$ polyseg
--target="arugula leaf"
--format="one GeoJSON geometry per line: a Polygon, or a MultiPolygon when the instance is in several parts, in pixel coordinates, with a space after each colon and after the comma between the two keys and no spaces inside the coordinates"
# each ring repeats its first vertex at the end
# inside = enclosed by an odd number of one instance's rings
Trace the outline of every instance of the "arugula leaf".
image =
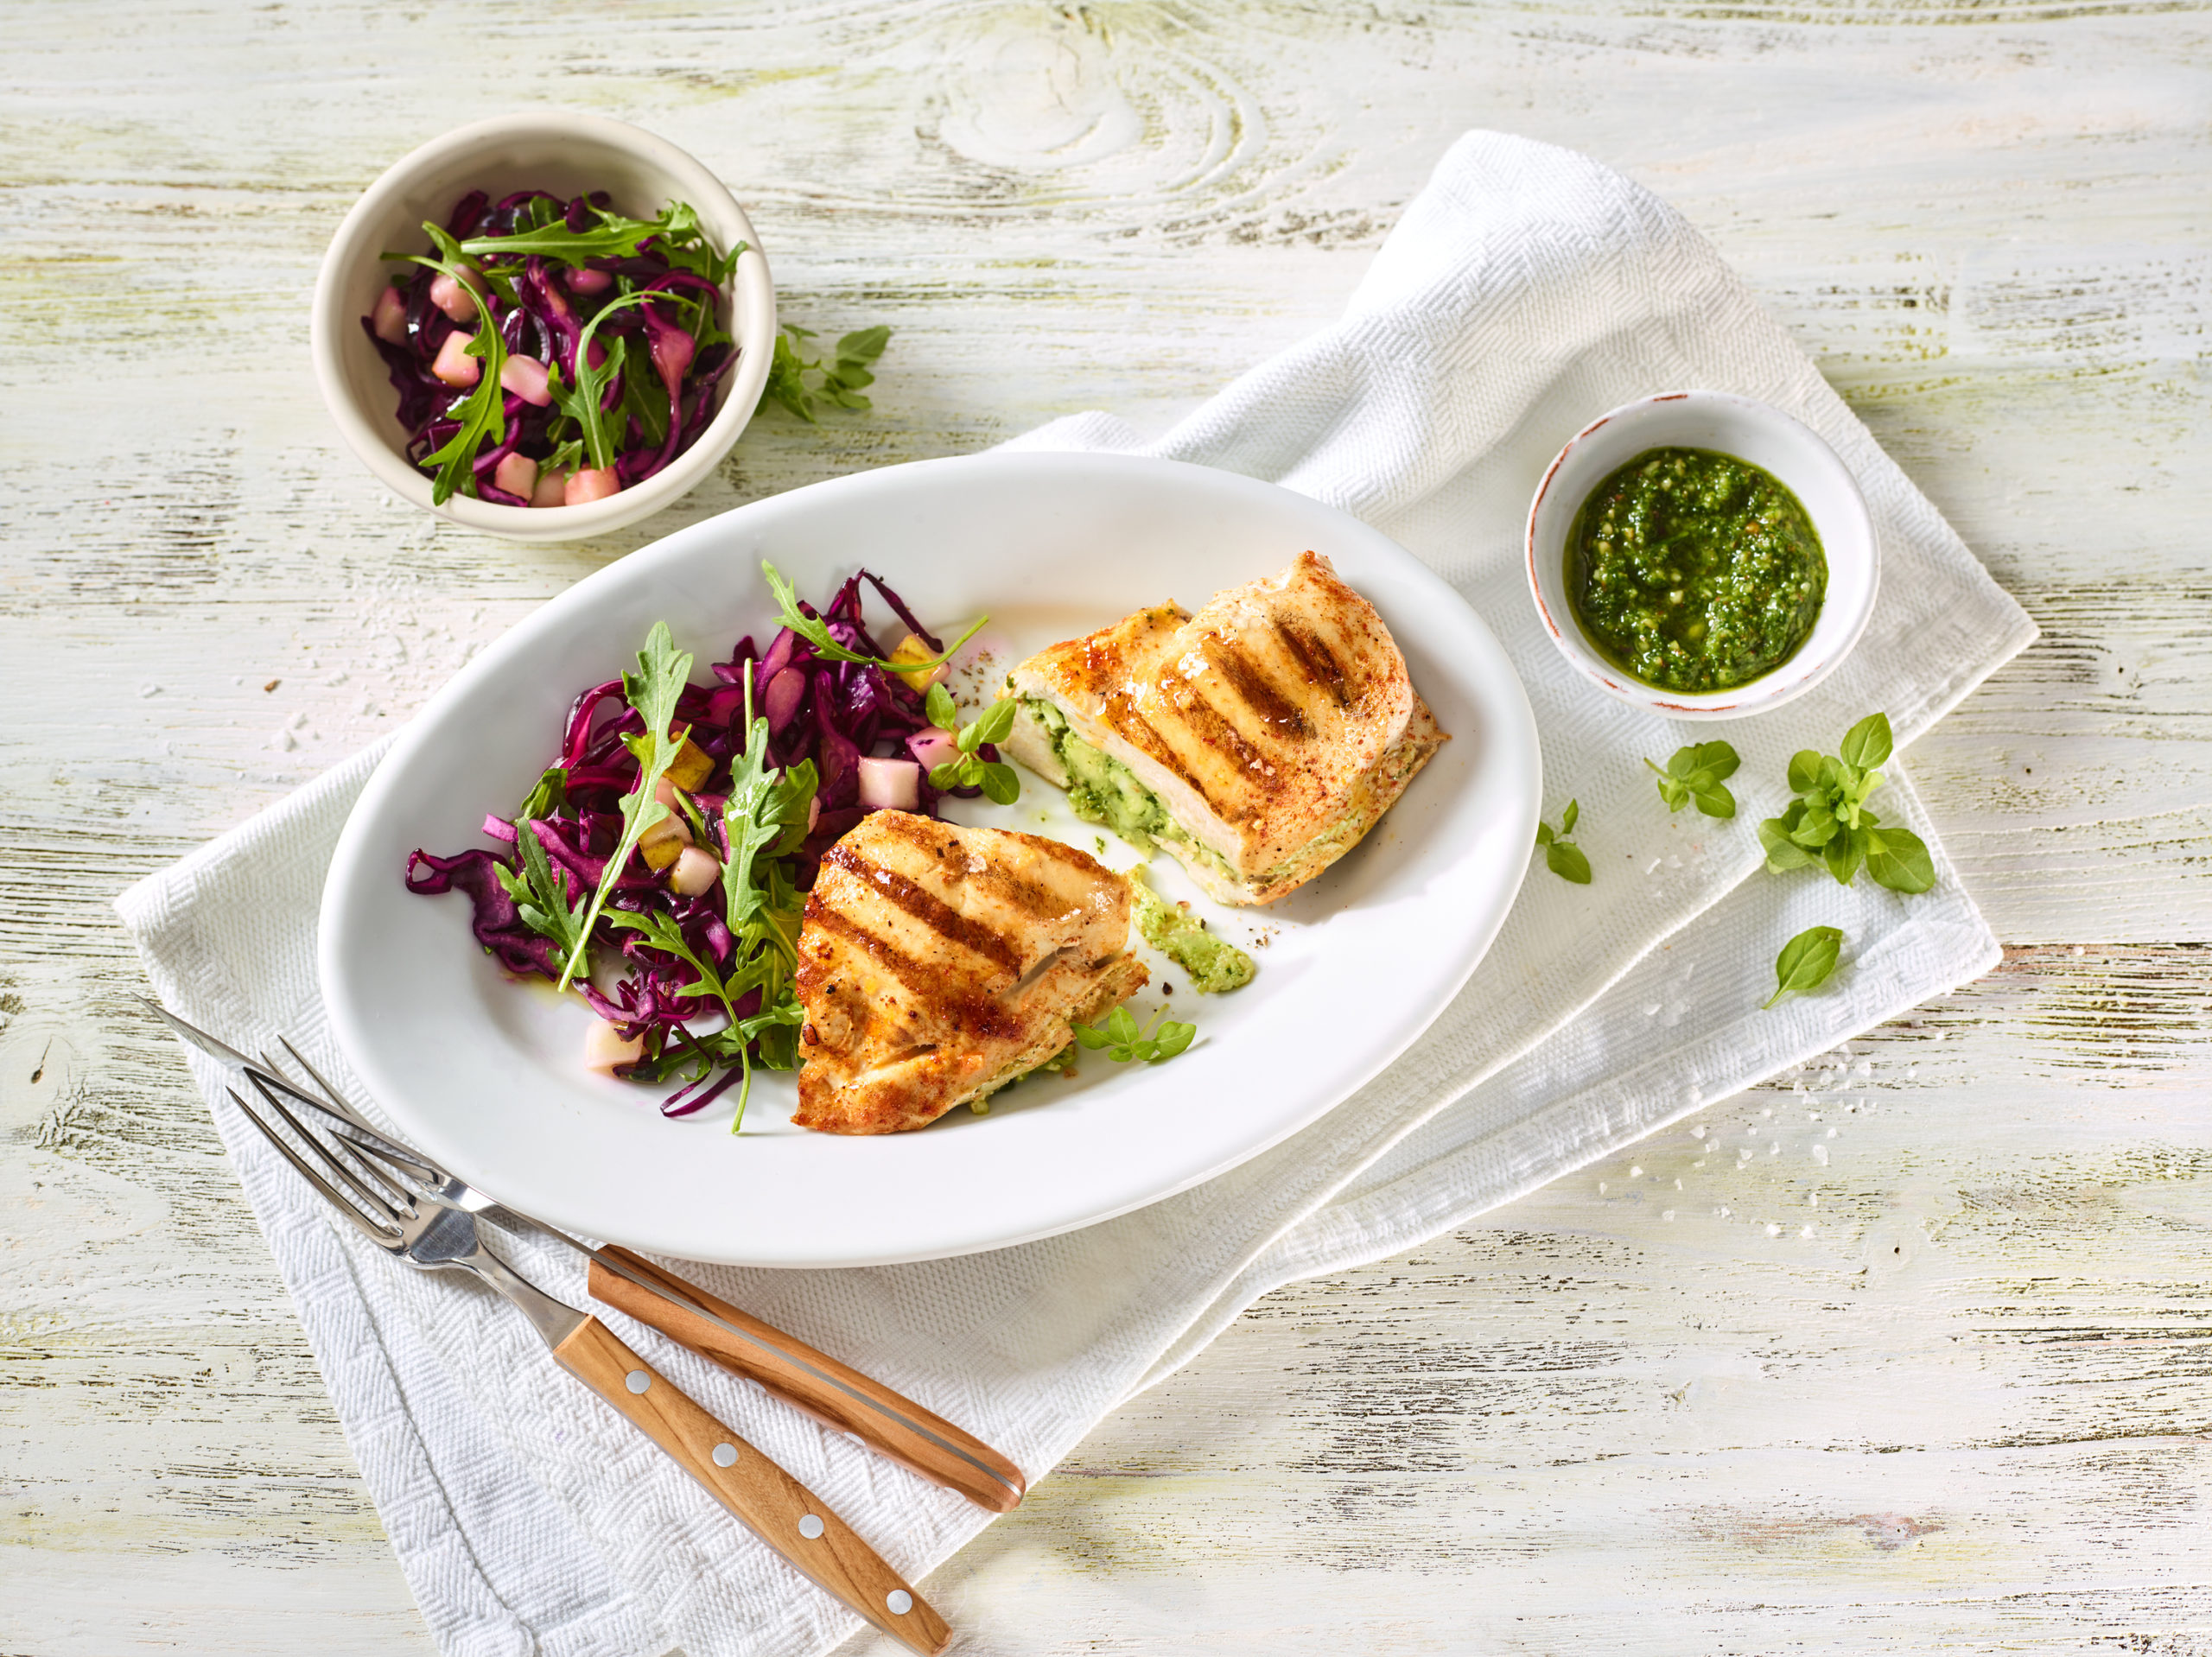
{"type": "Polygon", "coordinates": [[[507,355],[481,272],[467,262],[464,248],[434,221],[423,221],[423,228],[438,251],[436,257],[387,252],[383,257],[395,262],[410,263],[449,276],[475,295],[478,310],[477,328],[462,349],[482,364],[476,386],[447,412],[461,423],[452,438],[422,460],[440,468],[433,480],[433,505],[442,505],[456,492],[477,493],[473,462],[487,441],[495,448],[505,438],[504,397],[499,382],[507,355]]]}
{"type": "Polygon", "coordinates": [[[834,642],[826,623],[817,616],[810,617],[801,609],[794,586],[765,559],[760,566],[779,606],[781,624],[806,640],[818,654],[830,660],[878,667],[897,675],[925,672],[946,662],[988,621],[988,614],[978,618],[937,657],[919,661],[894,661],[857,654],[834,642]]]}
{"type": "Polygon", "coordinates": [[[654,797],[655,785],[682,749],[682,738],[671,736],[677,699],[688,682],[694,658],[690,652],[677,652],[666,623],[656,622],[639,657],[639,673],[623,673],[626,698],[644,721],[651,756],[642,759],[639,780],[634,790],[620,799],[624,827],[617,848],[606,864],[577,939],[567,956],[557,987],[565,991],[584,962],[590,935],[609,894],[645,830],[667,817],[669,810],[654,797]]]}
{"type": "Polygon", "coordinates": [[[532,930],[550,941],[565,954],[576,949],[587,931],[582,902],[571,906],[563,875],[555,871],[537,835],[525,816],[516,822],[519,871],[494,862],[495,876],[516,904],[518,917],[532,930]]]}
{"type": "Polygon", "coordinates": [[[1827,981],[1836,968],[1844,936],[1839,929],[1832,926],[1813,926],[1788,942],[1775,962],[1778,988],[1761,1009],[1770,1008],[1789,994],[1807,994],[1827,981]]]}
{"type": "Polygon", "coordinates": [[[682,987],[677,994],[688,997],[719,999],[726,1013],[730,1011],[731,997],[718,972],[693,950],[672,917],[661,911],[639,911],[619,910],[608,912],[607,922],[619,930],[634,930],[643,934],[651,946],[677,956],[698,974],[701,981],[682,987]]]}
{"type": "Polygon", "coordinates": [[[733,762],[733,778],[722,818],[728,854],[722,868],[727,922],[735,943],[726,986],[730,1004],[757,989],[760,995],[759,1012],[730,1025],[735,1060],[744,1070],[732,1133],[739,1132],[749,1098],[756,1043],[761,1064],[785,1070],[797,1066],[797,1032],[804,1016],[796,996],[797,938],[803,905],[781,860],[797,848],[805,834],[819,776],[812,759],[771,774],[766,764],[771,733],[766,718],[751,715],[751,662],[747,663],[747,740],[743,752],[733,762]]]}
{"type": "Polygon", "coordinates": [[[772,400],[810,424],[818,424],[816,397],[832,406],[850,410],[868,410],[873,403],[859,392],[875,380],[869,365],[880,358],[890,336],[889,327],[880,325],[842,335],[828,363],[800,355],[801,343],[817,337],[811,330],[785,323],[779,332],[756,413],[772,400]]]}
{"type": "Polygon", "coordinates": [[[475,257],[502,257],[522,258],[534,255],[575,266],[592,259],[635,257],[647,240],[658,238],[661,251],[671,265],[690,271],[721,287],[748,244],[740,241],[727,257],[717,258],[699,225],[695,209],[686,203],[676,202],[655,220],[638,220],[599,207],[590,207],[601,222],[581,232],[569,230],[565,218],[553,218],[551,203],[532,203],[532,227],[509,235],[474,238],[457,244],[461,252],[475,257]]]}
{"type": "Polygon", "coordinates": [[[1159,1011],[1151,1026],[1141,1029],[1125,1005],[1115,1006],[1103,1032],[1073,1019],[1070,1025],[1078,1043],[1090,1051],[1105,1050],[1109,1061],[1127,1063],[1135,1060],[1155,1064],[1178,1056],[1189,1048],[1197,1031],[1194,1025],[1167,1020],[1165,1006],[1159,1011]]]}
{"type": "Polygon", "coordinates": [[[569,771],[563,766],[553,766],[545,771],[518,808],[514,819],[518,828],[524,819],[543,819],[556,816],[567,807],[566,784],[569,771]]]}
{"type": "Polygon", "coordinates": [[[1586,855],[1566,836],[1571,833],[1579,819],[1579,802],[1572,798],[1561,816],[1560,828],[1555,832],[1548,824],[1540,821],[1535,834],[1535,843],[1545,849],[1547,867],[1552,873],[1573,884],[1590,885],[1592,873],[1586,855]]]}
{"type": "Polygon", "coordinates": [[[578,423],[582,444],[594,468],[604,469],[613,464],[616,448],[607,422],[608,411],[601,407],[608,384],[627,369],[629,338],[617,335],[599,367],[591,366],[590,352],[598,327],[616,310],[661,297],[658,294],[641,289],[612,299],[585,324],[575,351],[576,377],[573,386],[565,383],[557,362],[550,365],[548,388],[556,405],[578,423]]]}
{"type": "Polygon", "coordinates": [[[1682,746],[1672,756],[1663,769],[1647,759],[1643,762],[1657,775],[1657,790],[1671,813],[1694,800],[1701,814],[1716,818],[1730,818],[1735,815],[1735,801],[1722,782],[1738,770],[1741,760],[1731,745],[1723,740],[1682,746]]]}
{"type": "MultiPolygon", "coordinates": [[[[1000,804],[1013,804],[1020,796],[1020,778],[1009,765],[983,759],[976,751],[984,744],[1001,744],[1009,733],[1019,707],[1017,698],[1000,698],[976,720],[957,728],[956,738],[959,758],[937,765],[929,771],[931,785],[942,790],[965,785],[980,786],[988,798],[1000,804]]],[[[958,715],[956,703],[942,684],[933,684],[925,704],[931,721],[943,729],[953,729],[958,715]]]]}

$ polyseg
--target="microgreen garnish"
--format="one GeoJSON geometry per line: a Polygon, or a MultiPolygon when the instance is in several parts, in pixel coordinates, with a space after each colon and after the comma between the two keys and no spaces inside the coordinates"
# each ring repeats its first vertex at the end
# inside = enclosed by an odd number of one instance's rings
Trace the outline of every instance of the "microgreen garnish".
{"type": "Polygon", "coordinates": [[[890,329],[881,324],[840,337],[828,362],[800,357],[799,344],[817,337],[811,330],[785,323],[777,337],[771,365],[756,411],[772,400],[809,423],[819,423],[815,409],[816,397],[832,406],[850,410],[869,410],[871,401],[859,392],[875,379],[869,365],[880,358],[889,338],[890,329]],[[808,384],[808,375],[815,376],[815,384],[808,384]]]}
{"type": "Polygon", "coordinates": [[[566,786],[568,773],[566,767],[556,765],[545,771],[518,808],[514,819],[518,827],[525,819],[540,819],[554,816],[566,809],[568,804],[566,786]]]}
{"type": "Polygon", "coordinates": [[[1821,925],[1808,929],[1785,943],[1776,962],[1777,989],[1761,1009],[1770,1008],[1789,995],[1808,994],[1827,981],[1835,970],[1844,935],[1836,927],[1821,925]]]}
{"type": "Polygon", "coordinates": [[[1011,729],[1019,706],[1016,698],[1000,698],[976,721],[959,725],[957,703],[941,682],[931,685],[925,699],[925,710],[933,725],[955,733],[960,757],[933,766],[929,774],[931,785],[941,790],[968,785],[980,786],[987,797],[998,804],[1012,804],[1020,797],[1020,781],[1011,765],[983,759],[976,751],[982,745],[1002,743],[1011,729]]]}
{"type": "Polygon", "coordinates": [[[1574,884],[1589,885],[1592,874],[1586,857],[1567,836],[1572,834],[1579,819],[1579,803],[1572,798],[1562,815],[1560,828],[1556,831],[1541,820],[1536,829],[1535,843],[1545,849],[1548,867],[1555,874],[1574,884]]]}
{"type": "Polygon", "coordinates": [[[570,904],[564,875],[555,871],[527,814],[516,818],[519,872],[495,862],[493,870],[500,884],[516,903],[518,917],[532,930],[551,941],[565,957],[579,949],[588,932],[582,903],[570,904]]]}
{"type": "Polygon", "coordinates": [[[1675,752],[1663,770],[1648,759],[1643,762],[1657,774],[1657,790],[1671,813],[1694,799],[1701,814],[1713,818],[1732,818],[1735,814],[1735,800],[1722,783],[1739,768],[1740,759],[1734,748],[1724,740],[1685,746],[1675,752]]]}
{"type": "Polygon", "coordinates": [[[1799,751],[1789,762],[1789,785],[1798,797],[1781,816],[1762,822],[1758,830],[1770,870],[1778,872],[1820,864],[1840,884],[1848,886],[1862,863],[1878,885],[1907,894],[1928,891],[1936,877],[1925,842],[1907,829],[1879,827],[1880,819],[1863,803],[1884,779],[1878,767],[1892,752],[1892,733],[1885,714],[1876,713],[1857,722],[1845,736],[1836,756],[1824,756],[1814,750],[1799,751]]]}
{"type": "Polygon", "coordinates": [[[760,566],[779,606],[781,624],[808,641],[818,655],[833,661],[879,667],[894,674],[906,675],[928,671],[944,663],[990,619],[987,614],[978,618],[937,657],[918,661],[895,661],[858,654],[835,642],[825,622],[817,616],[808,616],[799,604],[794,586],[765,559],[760,566]]]}
{"type": "Polygon", "coordinates": [[[656,622],[639,657],[639,672],[622,675],[626,700],[642,719],[652,752],[641,759],[640,778],[634,790],[619,799],[624,830],[613,854],[607,860],[576,940],[566,957],[557,987],[565,990],[584,963],[589,936],[605,902],[646,829],[667,817],[668,809],[653,797],[657,783],[680,752],[683,738],[671,733],[677,702],[688,680],[694,658],[690,652],[677,652],[665,622],[656,622]]]}
{"type": "Polygon", "coordinates": [[[1104,1032],[1073,1020],[1071,1025],[1078,1042],[1088,1050],[1105,1050],[1109,1059],[1117,1062],[1160,1063],[1179,1055],[1189,1047],[1197,1031],[1194,1025],[1166,1020],[1166,1007],[1161,1008],[1150,1026],[1141,1028],[1125,1006],[1116,1006],[1109,1016],[1104,1032]]]}

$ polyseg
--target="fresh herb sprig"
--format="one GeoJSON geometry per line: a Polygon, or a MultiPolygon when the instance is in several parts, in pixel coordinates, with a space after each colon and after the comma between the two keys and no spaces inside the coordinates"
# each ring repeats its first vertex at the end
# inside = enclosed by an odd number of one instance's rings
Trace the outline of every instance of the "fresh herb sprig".
{"type": "Polygon", "coordinates": [[[584,963],[591,932],[603,905],[645,831],[668,816],[668,808],[654,797],[656,785],[682,750],[683,737],[671,735],[677,700],[688,680],[694,659],[690,653],[676,651],[666,622],[656,622],[639,657],[639,673],[623,675],[626,699],[643,721],[650,752],[640,756],[641,771],[636,789],[619,799],[624,829],[613,854],[606,862],[577,938],[568,952],[557,987],[564,992],[584,963]]]}
{"type": "Polygon", "coordinates": [[[819,655],[830,660],[878,667],[898,675],[924,674],[950,661],[963,645],[988,622],[988,613],[976,619],[938,656],[918,661],[893,660],[858,654],[835,642],[825,622],[818,616],[808,616],[802,608],[793,585],[769,562],[762,560],[761,568],[779,606],[780,624],[806,640],[819,655]]]}
{"type": "Polygon", "coordinates": [[[1836,927],[1821,925],[1810,928],[1788,941],[1776,961],[1777,988],[1761,1010],[1770,1008],[1787,996],[1808,994],[1826,982],[1837,968],[1844,934],[1836,927]]]}
{"type": "Polygon", "coordinates": [[[718,287],[724,284],[748,245],[740,241],[727,256],[716,257],[690,204],[674,203],[655,220],[639,220],[594,206],[600,222],[580,232],[571,231],[551,202],[533,202],[533,214],[543,211],[547,219],[533,227],[508,235],[474,238],[458,244],[458,251],[472,257],[526,257],[533,255],[579,266],[592,258],[634,257],[647,240],[658,238],[661,253],[672,266],[690,271],[718,287]]]}
{"type": "Polygon", "coordinates": [[[819,778],[811,758],[772,773],[766,764],[771,733],[766,718],[752,714],[750,663],[747,678],[747,741],[734,765],[730,793],[723,804],[722,822],[728,852],[722,875],[727,923],[734,942],[727,992],[731,1003],[758,989],[759,1010],[723,1032],[726,1045],[734,1043],[743,1075],[732,1132],[740,1131],[749,1096],[755,1046],[767,1068],[788,1070],[797,1064],[796,1033],[804,1018],[796,994],[797,938],[803,905],[784,861],[805,837],[819,778]]]}
{"type": "Polygon", "coordinates": [[[476,385],[462,400],[448,408],[448,415],[460,424],[448,442],[424,456],[422,463],[439,467],[433,481],[433,505],[442,505],[474,478],[473,461],[486,445],[495,450],[505,440],[504,391],[500,383],[507,353],[499,327],[492,321],[482,276],[466,261],[463,247],[431,220],[423,225],[439,251],[439,257],[388,254],[449,276],[476,298],[478,327],[462,350],[482,364],[476,385]]]}
{"type": "Polygon", "coordinates": [[[1735,799],[1723,783],[1738,769],[1741,760],[1732,745],[1721,740],[1682,746],[1674,753],[1663,769],[1648,759],[1643,762],[1657,775],[1657,790],[1671,813],[1694,800],[1700,813],[1714,819],[1733,818],[1736,809],[1735,799]]]}
{"type": "Polygon", "coordinates": [[[1879,766],[1890,757],[1894,744],[1886,714],[1878,712],[1860,721],[1845,735],[1837,755],[1826,756],[1809,749],[1793,756],[1788,771],[1789,786],[1798,797],[1781,816],[1762,822],[1758,831],[1770,871],[1823,866],[1839,884],[1849,886],[1860,866],[1881,886],[1907,894],[1926,892],[1936,883],[1932,858],[1923,841],[1907,829],[1880,826],[1880,818],[1863,803],[1884,779],[1879,766]]]}
{"type": "Polygon", "coordinates": [[[1551,872],[1573,884],[1588,885],[1592,879],[1591,867],[1585,854],[1567,836],[1572,834],[1579,819],[1579,803],[1572,798],[1562,814],[1560,828],[1555,832],[1549,824],[1540,821],[1535,833],[1535,843],[1545,849],[1547,866],[1551,872]]]}
{"type": "Polygon", "coordinates": [[[941,790],[968,785],[978,786],[996,804],[1012,804],[1020,797],[1020,782],[1012,765],[983,759],[977,751],[982,745],[1003,743],[1011,728],[1019,707],[1016,698],[1000,698],[976,721],[960,725],[956,702],[942,683],[931,684],[925,698],[925,712],[934,726],[955,733],[960,757],[933,766],[929,774],[931,785],[941,790]]]}
{"type": "Polygon", "coordinates": [[[1196,1025],[1166,1019],[1166,1008],[1163,1006],[1149,1026],[1141,1027],[1125,1006],[1116,1006],[1109,1016],[1104,1032],[1071,1019],[1071,1027],[1078,1043],[1090,1051],[1105,1050],[1108,1058],[1116,1062],[1140,1061],[1154,1064],[1177,1057],[1189,1047],[1196,1033],[1196,1025]]]}
{"type": "Polygon", "coordinates": [[[887,326],[879,325],[844,334],[837,341],[827,362],[800,356],[801,343],[816,338],[814,332],[787,322],[778,334],[770,366],[756,411],[772,401],[810,424],[819,424],[815,401],[848,410],[864,411],[872,409],[872,402],[860,392],[875,380],[870,365],[880,357],[891,333],[887,326]]]}
{"type": "Polygon", "coordinates": [[[531,809],[544,786],[543,780],[515,821],[519,871],[494,862],[495,876],[516,904],[518,915],[527,927],[553,943],[564,959],[579,948],[587,931],[584,917],[586,906],[581,900],[571,905],[563,875],[555,871],[530,819],[543,814],[544,807],[531,809]]]}

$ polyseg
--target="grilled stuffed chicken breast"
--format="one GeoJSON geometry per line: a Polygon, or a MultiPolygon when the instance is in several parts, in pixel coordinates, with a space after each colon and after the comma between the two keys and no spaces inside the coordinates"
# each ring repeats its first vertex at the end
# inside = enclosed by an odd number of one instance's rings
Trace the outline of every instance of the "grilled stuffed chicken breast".
{"type": "Polygon", "coordinates": [[[804,1013],[796,1123],[818,1131],[865,1135],[915,1129],[1041,1064],[1071,1043],[1071,1019],[1094,1023],[1147,981],[1147,969],[1128,952],[1131,898],[1125,880],[1076,848],[1037,835],[945,823],[898,810],[872,813],[829,850],[805,905],[798,949],[797,992],[804,1013]]]}
{"type": "Polygon", "coordinates": [[[1374,607],[1338,578],[1326,559],[1308,550],[1279,575],[1218,593],[1193,616],[1171,603],[1139,612],[1095,634],[1051,646],[1018,665],[1008,682],[1021,707],[1006,747],[1026,765],[1069,792],[1076,810],[1147,849],[1155,845],[1181,860],[1208,894],[1231,904],[1266,904],[1302,886],[1358,843],[1446,738],[1411,684],[1402,656],[1374,607]]]}

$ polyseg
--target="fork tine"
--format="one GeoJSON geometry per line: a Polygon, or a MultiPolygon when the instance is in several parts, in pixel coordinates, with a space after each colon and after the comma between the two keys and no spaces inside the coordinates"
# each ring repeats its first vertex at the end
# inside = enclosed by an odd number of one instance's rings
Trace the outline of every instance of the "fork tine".
{"type": "Polygon", "coordinates": [[[318,1173],[233,1088],[226,1089],[247,1121],[337,1209],[379,1246],[390,1249],[397,1246],[402,1235],[396,1225],[389,1228],[378,1224],[340,1195],[339,1191],[318,1173]]]}
{"type": "MultiPolygon", "coordinates": [[[[389,1210],[393,1225],[413,1216],[414,1195],[356,1152],[353,1159],[371,1178],[381,1180],[385,1189],[374,1189],[364,1183],[345,1158],[335,1152],[330,1142],[313,1133],[258,1076],[251,1078],[262,1098],[299,1136],[321,1154],[321,1159],[362,1201],[376,1209],[389,1210]]],[[[334,1134],[330,1137],[348,1152],[354,1151],[352,1143],[334,1134]]]]}
{"type": "Polygon", "coordinates": [[[258,1066],[249,1063],[245,1068],[256,1082],[275,1087],[296,1101],[309,1106],[340,1126],[340,1140],[352,1153],[368,1156],[432,1184],[442,1182],[443,1171],[410,1146],[360,1116],[288,1041],[280,1036],[279,1042],[327,1096],[319,1097],[293,1082],[264,1051],[258,1066]]]}

